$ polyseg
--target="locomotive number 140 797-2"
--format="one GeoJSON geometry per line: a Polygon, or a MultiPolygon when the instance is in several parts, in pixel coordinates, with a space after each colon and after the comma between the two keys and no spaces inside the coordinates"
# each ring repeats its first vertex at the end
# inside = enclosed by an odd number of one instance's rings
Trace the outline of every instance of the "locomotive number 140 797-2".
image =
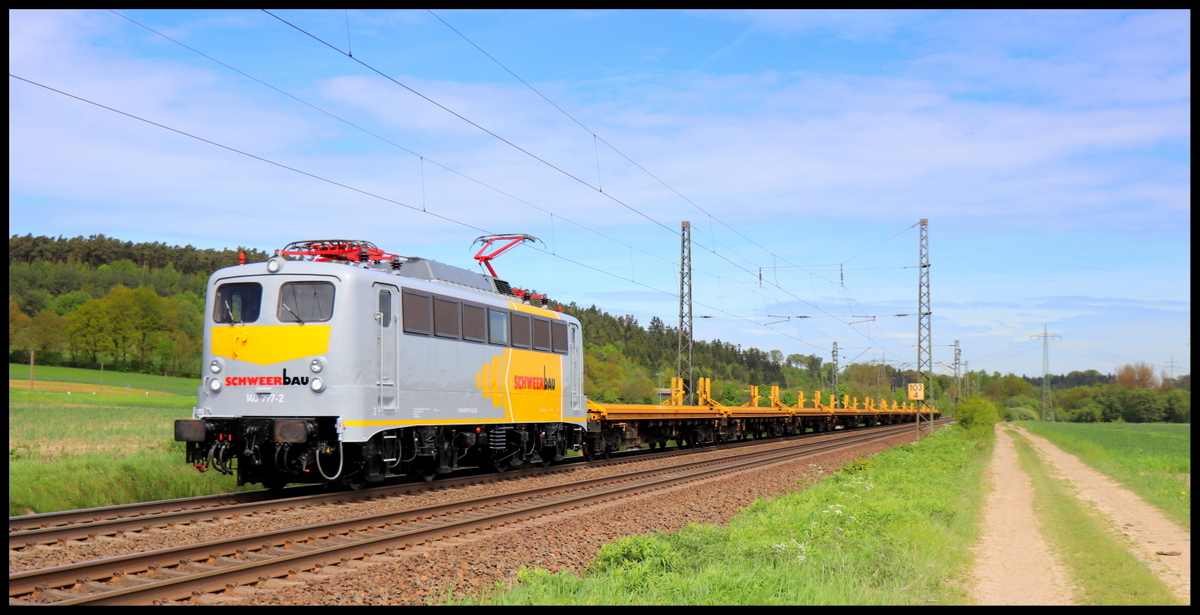
{"type": "Polygon", "coordinates": [[[284,403],[284,394],[280,393],[246,393],[246,401],[253,403],[267,403],[271,402],[284,403]]]}

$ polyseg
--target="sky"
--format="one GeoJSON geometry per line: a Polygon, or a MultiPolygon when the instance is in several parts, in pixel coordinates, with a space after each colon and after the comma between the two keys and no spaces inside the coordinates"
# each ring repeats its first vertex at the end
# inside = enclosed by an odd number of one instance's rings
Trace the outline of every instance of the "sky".
{"type": "Polygon", "coordinates": [[[957,342],[963,369],[1039,376],[1048,350],[1050,373],[1116,369],[1140,361],[1172,376],[1190,373],[1190,12],[1182,11],[666,11],[33,10],[9,12],[9,233],[69,237],[101,234],[127,241],[221,249],[242,246],[271,252],[299,239],[367,239],[390,253],[429,258],[475,270],[476,237],[519,232],[538,237],[493,261],[500,278],[560,301],[678,327],[682,222],[690,222],[693,338],[830,359],[836,342],[840,362],[885,362],[903,370],[916,368],[921,219],[927,220],[934,371],[953,374],[957,342]]]}

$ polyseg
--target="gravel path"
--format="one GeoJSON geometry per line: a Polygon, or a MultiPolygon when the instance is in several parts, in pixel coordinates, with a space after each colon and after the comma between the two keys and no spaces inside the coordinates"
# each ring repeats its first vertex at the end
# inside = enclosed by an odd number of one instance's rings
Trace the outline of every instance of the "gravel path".
{"type": "Polygon", "coordinates": [[[1027,474],[1020,469],[1013,437],[997,425],[994,453],[985,475],[992,488],[986,499],[983,518],[984,530],[980,543],[975,547],[977,558],[971,592],[978,605],[1073,605],[1065,571],[1046,544],[1033,508],[1033,486],[1027,474]]]}
{"type": "Polygon", "coordinates": [[[1190,603],[1190,532],[1169,519],[1132,492],[1084,464],[1077,458],[1061,450],[1045,439],[1018,428],[1021,433],[1033,443],[1043,458],[1048,461],[1056,474],[1070,483],[1080,498],[1093,504],[1110,522],[1110,531],[1132,545],[1131,552],[1146,563],[1183,603],[1190,603]],[[1173,553],[1176,555],[1163,555],[1159,553],[1173,553]]]}
{"type": "MultiPolygon", "coordinates": [[[[1063,569],[1047,546],[1041,533],[1032,507],[1033,491],[1029,477],[1019,468],[1012,436],[1007,431],[1012,425],[996,425],[997,441],[988,475],[993,487],[985,505],[985,532],[976,550],[978,555],[971,592],[980,605],[1071,604],[1071,591],[1063,569]]],[[[1034,446],[1053,474],[1068,481],[1080,498],[1091,503],[1109,521],[1111,532],[1132,545],[1131,552],[1150,567],[1180,600],[1190,604],[1190,532],[1180,527],[1131,492],[1040,437],[1016,427],[1034,446]]]]}

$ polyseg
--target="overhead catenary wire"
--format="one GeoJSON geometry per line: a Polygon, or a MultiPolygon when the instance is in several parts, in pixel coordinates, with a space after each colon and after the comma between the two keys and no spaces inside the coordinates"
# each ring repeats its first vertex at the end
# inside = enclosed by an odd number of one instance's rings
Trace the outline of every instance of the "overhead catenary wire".
{"type": "MultiPolygon", "coordinates": [[[[713,220],[715,220],[747,241],[775,257],[775,253],[767,249],[711,214],[697,204],[599,136],[593,131],[576,119],[493,56],[472,41],[461,32],[454,28],[450,24],[430,10],[432,15],[519,81],[578,125],[596,140],[602,142],[611,149],[639,169],[654,179],[713,220]]],[[[355,59],[355,61],[406,89],[469,123],[556,170],[605,195],[629,209],[638,213],[647,219],[653,221],[661,227],[667,228],[664,224],[654,220],[626,203],[600,190],[598,186],[592,186],[579,178],[538,157],[489,130],[461,115],[451,110],[443,105],[390,77],[359,59],[355,59]]],[[[332,49],[340,53],[346,54],[329,43],[268,11],[263,11],[332,49]]],[[[795,299],[803,302],[820,311],[825,312],[821,308],[791,293],[781,286],[775,285],[795,299]]],[[[737,265],[728,259],[716,253],[715,247],[712,252],[732,264],[737,265]]],[[[894,235],[878,245],[885,243],[897,235],[894,235]]],[[[752,272],[740,266],[738,267],[748,273],[752,272]]],[[[669,229],[673,234],[678,235],[675,231],[669,229]]],[[[878,246],[872,246],[868,251],[878,246]]],[[[782,260],[790,263],[786,258],[782,260]]],[[[862,331],[855,331],[861,335],[862,331]]]]}
{"type": "MultiPolygon", "coordinates": [[[[197,50],[115,11],[109,11],[145,29],[177,44],[203,57],[311,108],[419,158],[422,170],[422,202],[421,211],[426,211],[424,199],[424,179],[423,166],[426,161],[455,174],[549,215],[552,221],[556,214],[531,202],[519,198],[428,158],[362,127],[299,98],[197,50]]],[[[582,229],[587,230],[621,245],[675,265],[674,262],[627,243],[621,241],[558,214],[558,217],[582,229]]],[[[747,319],[743,315],[734,318],[747,319]]],[[[739,266],[742,271],[749,271],[739,266]]],[[[725,259],[732,264],[738,265],[725,259]]],[[[823,335],[828,335],[819,331],[823,335]]]]}
{"type": "Polygon", "coordinates": [[[556,213],[550,211],[531,202],[511,194],[421,154],[313,104],[198,50],[114,10],[108,9],[112,13],[125,19],[136,25],[153,33],[244,77],[374,138],[409,154],[419,159],[422,166],[422,182],[424,182],[423,165],[427,162],[449,172],[515,201],[552,216],[556,216],[560,219],[577,227],[624,246],[629,247],[655,259],[662,260],[676,267],[676,262],[627,243],[556,213]]]}
{"type": "MultiPolygon", "coordinates": [[[[478,180],[443,165],[347,120],[303,100],[197,50],[115,11],[109,11],[155,34],[173,42],[207,59],[324,114],[419,158],[423,167],[425,160],[429,162],[478,184],[488,188],[549,215],[552,219],[556,214],[523,199],[516,197],[478,180]]],[[[668,262],[674,266],[674,262],[618,240],[598,231],[558,215],[565,221],[629,248],[668,262]]],[[[714,249],[713,253],[748,273],[749,271],[719,254],[714,249]]],[[[425,212],[424,199],[421,210],[425,212]]],[[[328,47],[336,49],[331,45],[325,43],[328,47]]],[[[422,172],[422,183],[425,177],[422,172]]]]}
{"type": "MultiPolygon", "coordinates": [[[[400,86],[405,88],[417,95],[423,98],[432,104],[436,105],[441,108],[476,127],[510,145],[539,161],[561,172],[564,172],[560,168],[537,156],[532,154],[504,138],[487,129],[432,99],[395,80],[388,77],[378,70],[358,58],[353,57],[349,47],[350,39],[348,16],[346,21],[347,39],[347,51],[343,51],[313,35],[273,14],[268,11],[263,11],[275,18],[318,41],[341,54],[353,60],[363,66],[381,75],[400,86]]],[[[773,259],[779,258],[785,262],[790,262],[777,255],[730,226],[724,222],[718,219],[669,185],[660,178],[651,173],[639,164],[632,160],[625,154],[606,141],[601,137],[589,131],[592,137],[594,143],[603,142],[608,147],[619,154],[631,163],[668,188],[704,214],[709,216],[710,221],[715,221],[766,252],[772,255],[773,259]]],[[[434,161],[430,160],[430,163],[438,166],[478,184],[482,185],[490,189],[495,190],[499,193],[537,209],[547,214],[553,224],[553,217],[557,215],[573,225],[598,235],[607,239],[628,247],[632,250],[636,250],[643,253],[649,254],[660,260],[667,262],[673,262],[646,251],[606,235],[588,227],[575,222],[556,213],[540,207],[529,202],[504,192],[457,171],[439,164],[434,161]]],[[[366,130],[328,112],[318,108],[278,89],[268,85],[248,75],[214,59],[198,51],[192,49],[196,53],[208,58],[213,61],[239,73],[277,91],[286,95],[314,109],[331,116],[340,121],[345,122],[349,125],[390,143],[394,146],[399,148],[421,159],[422,166],[424,161],[429,159],[403,147],[366,130]]],[[[736,266],[740,270],[750,274],[750,270],[735,263],[720,252],[724,251],[734,255],[739,258],[751,263],[752,261],[726,245],[720,242],[713,235],[713,247],[710,251],[719,258],[736,266]]],[[[815,310],[822,312],[828,317],[838,319],[843,318],[834,315],[814,304],[797,296],[776,280],[772,285],[779,289],[788,295],[793,299],[809,305],[815,310]]],[[[616,198],[609,194],[604,193],[606,197],[637,213],[648,220],[653,222],[659,226],[677,235],[677,232],[639,211],[627,203],[616,198]]],[[[313,177],[317,177],[323,181],[329,181],[332,183],[353,189],[355,188],[323,178],[320,178],[314,174],[308,173],[287,167],[259,157],[251,155],[252,156],[279,166],[309,175],[313,177]]],[[[569,173],[563,173],[580,183],[597,191],[603,193],[599,186],[593,186],[587,182],[569,173]]],[[[417,210],[414,206],[404,203],[376,195],[372,195],[406,207],[412,209],[417,210]]],[[[425,212],[436,217],[448,220],[453,220],[446,216],[425,212]]],[[[872,339],[869,334],[865,334],[856,328],[855,331],[869,340],[872,339]]],[[[895,237],[896,235],[895,235],[867,250],[868,251],[895,237]]],[[[220,145],[222,147],[243,153],[238,150],[234,150],[228,146],[220,145]]],[[[173,41],[189,49],[191,48],[177,41],[173,41]]],[[[715,310],[731,316],[734,316],[722,310],[715,310]]],[[[856,303],[858,303],[851,297],[847,294],[849,300],[856,303]]],[[[779,297],[771,297],[774,301],[779,302],[779,297]]],[[[471,225],[465,225],[471,228],[478,229],[478,227],[471,225]]],[[[560,111],[569,116],[571,115],[560,108],[560,111]]],[[[865,251],[851,258],[856,258],[866,252],[865,251]]],[[[775,268],[781,268],[785,265],[777,265],[776,263],[775,268]]],[[[122,14],[116,13],[126,19],[130,19],[122,14]]],[[[776,329],[770,329],[768,326],[768,329],[781,333],[776,329]]],[[[827,334],[818,330],[821,334],[828,336],[827,334]]],[[[364,191],[357,190],[366,194],[371,194],[364,191]]],[[[587,128],[580,123],[580,126],[585,129],[587,128]]],[[[618,276],[612,276],[621,279],[625,279],[618,276]]],[[[547,98],[547,102],[554,103],[547,98]]],[[[157,32],[155,33],[170,39],[157,32]]],[[[424,211],[424,202],[421,208],[424,211]]],[[[852,325],[855,323],[847,323],[842,323],[852,325]]],[[[136,24],[144,28],[144,25],[136,24]]],[[[536,93],[536,89],[529,86],[532,90],[533,88],[536,93]]],[[[537,92],[539,96],[542,96],[540,92],[537,92]]],[[[513,75],[519,79],[514,72],[513,75]]],[[[559,105],[553,105],[557,108],[559,105]]],[[[673,295],[675,293],[666,293],[673,295]]],[[[788,334],[787,337],[793,337],[788,334]]],[[[480,49],[481,53],[484,50],[480,49]]],[[[454,222],[461,223],[455,220],[454,222]]],[[[524,80],[520,80],[524,83],[524,80]]],[[[209,141],[211,143],[216,143],[209,141]]]]}
{"type": "Polygon", "coordinates": [[[292,23],[265,9],[259,9],[278,20],[315,40],[382,77],[458,118],[563,175],[601,194],[660,227],[678,236],[678,233],[668,226],[607,193],[601,191],[590,183],[544,159],[500,135],[442,104],[358,58],[350,56],[335,46],[292,23]]]}
{"type": "MultiPolygon", "coordinates": [[[[59,94],[189,138],[323,182],[367,196],[400,206],[421,214],[430,216],[486,234],[496,234],[491,230],[482,228],[444,215],[422,210],[421,208],[370,192],[299,169],[168,126],[37,82],[9,72],[10,77],[59,94]]],[[[563,256],[554,254],[547,250],[531,246],[531,248],[553,257],[610,277],[627,282],[670,296],[676,296],[674,291],[661,289],[563,256]]],[[[703,307],[760,326],[762,325],[750,319],[701,302],[696,302],[703,307]]],[[[802,339],[782,333],[787,337],[816,348],[816,346],[802,339]]]]}

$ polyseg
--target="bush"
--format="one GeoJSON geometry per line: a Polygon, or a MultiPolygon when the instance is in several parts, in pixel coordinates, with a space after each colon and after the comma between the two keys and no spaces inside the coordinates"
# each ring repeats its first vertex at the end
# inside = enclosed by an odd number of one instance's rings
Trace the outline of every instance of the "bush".
{"type": "Polygon", "coordinates": [[[975,396],[959,404],[955,414],[956,421],[969,433],[976,435],[990,434],[993,426],[999,419],[999,414],[996,405],[981,397],[975,396]]]}
{"type": "Polygon", "coordinates": [[[1005,421],[1039,420],[1038,415],[1036,411],[1027,407],[1008,407],[1005,412],[1005,421]]]}

